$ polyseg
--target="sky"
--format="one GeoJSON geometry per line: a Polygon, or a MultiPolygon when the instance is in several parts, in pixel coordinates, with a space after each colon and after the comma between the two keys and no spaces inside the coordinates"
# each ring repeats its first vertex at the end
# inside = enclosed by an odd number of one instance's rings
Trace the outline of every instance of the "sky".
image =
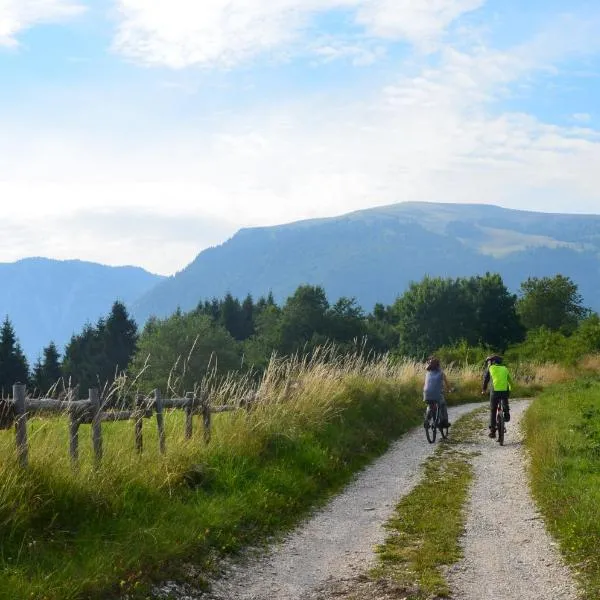
{"type": "Polygon", "coordinates": [[[600,213],[600,2],[594,0],[301,0],[0,0],[0,263],[31,256],[87,260],[113,265],[136,264],[156,273],[171,274],[185,267],[204,248],[221,243],[239,229],[334,215],[404,201],[483,203],[544,212],[600,213]]]}

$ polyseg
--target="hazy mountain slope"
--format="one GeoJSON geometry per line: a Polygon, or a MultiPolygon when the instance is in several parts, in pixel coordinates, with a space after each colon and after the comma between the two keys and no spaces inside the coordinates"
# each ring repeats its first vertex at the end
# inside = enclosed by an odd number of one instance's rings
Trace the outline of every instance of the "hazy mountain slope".
{"type": "Polygon", "coordinates": [[[228,291],[240,298],[250,292],[256,297],[272,291],[278,301],[283,301],[300,283],[322,284],[333,301],[342,295],[355,296],[368,311],[376,301],[391,303],[412,280],[419,280],[425,275],[457,276],[499,271],[514,291],[529,275],[542,276],[560,272],[572,277],[579,285],[587,303],[600,310],[600,215],[560,215],[508,210],[493,206],[422,203],[404,203],[385,207],[361,211],[335,218],[304,221],[282,226],[242,230],[222,245],[202,252],[189,266],[176,275],[163,281],[135,304],[134,311],[140,322],[152,314],[163,316],[171,314],[178,306],[187,311],[206,298],[223,296],[228,291]]]}
{"type": "Polygon", "coordinates": [[[93,322],[110,311],[113,302],[117,299],[129,303],[150,289],[163,278],[135,267],[111,267],[79,261],[58,261],[40,258],[31,258],[12,263],[0,264],[0,281],[4,282],[0,299],[0,319],[9,316],[24,350],[30,360],[35,360],[43,347],[53,340],[60,346],[67,342],[74,332],[78,333],[87,321],[93,322]]]}

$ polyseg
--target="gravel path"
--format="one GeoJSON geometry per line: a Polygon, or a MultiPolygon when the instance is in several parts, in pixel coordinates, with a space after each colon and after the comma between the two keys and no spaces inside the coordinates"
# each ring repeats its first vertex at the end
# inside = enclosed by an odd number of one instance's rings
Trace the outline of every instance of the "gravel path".
{"type": "Polygon", "coordinates": [[[474,459],[475,481],[471,495],[465,534],[462,540],[465,558],[448,572],[448,577],[454,598],[461,600],[572,600],[578,597],[574,584],[530,497],[527,481],[523,437],[519,424],[528,403],[522,400],[512,404],[510,421],[504,447],[487,438],[483,438],[470,448],[482,452],[474,459]]]}
{"type": "MultiPolygon", "coordinates": [[[[249,557],[245,563],[233,563],[227,566],[223,577],[212,583],[211,591],[205,593],[168,583],[160,587],[158,597],[181,600],[330,600],[335,599],[391,600],[406,597],[406,590],[398,588],[390,581],[372,582],[361,576],[372,565],[374,558],[373,548],[384,541],[386,534],[383,524],[391,517],[400,498],[410,492],[420,479],[422,463],[436,447],[427,443],[422,428],[418,427],[395,443],[386,454],[366,469],[338,496],[268,553],[249,557]]],[[[481,453],[474,458],[475,473],[465,534],[462,540],[465,558],[447,572],[454,600],[575,600],[577,596],[575,587],[529,496],[519,421],[528,403],[513,402],[512,417],[504,448],[485,436],[485,423],[475,443],[464,445],[467,450],[481,453]]],[[[450,409],[452,421],[477,407],[472,405],[450,409]]]]}
{"type": "MultiPolygon", "coordinates": [[[[193,600],[200,598],[215,600],[296,600],[305,597],[328,581],[349,579],[367,570],[374,558],[373,547],[383,542],[386,534],[383,525],[392,515],[397,502],[419,482],[422,462],[433,452],[435,446],[427,443],[422,427],[418,427],[392,445],[389,451],[363,471],[344,491],[282,542],[276,545],[269,554],[251,561],[246,565],[231,565],[225,576],[212,584],[211,594],[202,594],[171,584],[160,586],[164,596],[181,600],[193,600]]],[[[474,405],[450,408],[451,421],[473,410],[474,405]]]]}

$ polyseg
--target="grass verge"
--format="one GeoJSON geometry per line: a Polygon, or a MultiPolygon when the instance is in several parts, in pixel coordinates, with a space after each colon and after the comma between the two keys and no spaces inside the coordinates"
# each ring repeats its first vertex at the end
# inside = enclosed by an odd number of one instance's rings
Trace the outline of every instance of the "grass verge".
{"type": "Polygon", "coordinates": [[[452,427],[450,439],[440,443],[433,456],[426,461],[422,482],[398,503],[394,517],[387,524],[390,533],[384,544],[378,548],[379,565],[370,573],[372,577],[382,580],[391,580],[405,590],[405,598],[413,600],[435,597],[443,598],[448,597],[450,592],[442,571],[444,566],[452,565],[461,558],[460,537],[463,531],[466,517],[465,508],[470,485],[473,479],[472,453],[459,448],[460,444],[470,441],[473,434],[480,425],[480,412],[476,411],[458,420],[452,427]]]}
{"type": "Polygon", "coordinates": [[[585,600],[594,600],[600,597],[600,522],[598,509],[600,502],[600,382],[588,379],[552,388],[544,393],[533,402],[525,417],[526,443],[530,453],[530,471],[533,494],[544,515],[547,526],[559,542],[563,554],[581,584],[582,596],[585,600]]]}

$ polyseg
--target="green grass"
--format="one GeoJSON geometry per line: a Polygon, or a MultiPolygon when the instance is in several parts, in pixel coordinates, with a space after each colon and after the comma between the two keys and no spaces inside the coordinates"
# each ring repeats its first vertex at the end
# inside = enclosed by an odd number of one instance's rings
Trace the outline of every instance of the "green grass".
{"type": "Polygon", "coordinates": [[[587,600],[594,600],[600,597],[600,493],[600,381],[583,380],[553,388],[536,399],[528,411],[525,421],[526,441],[531,457],[530,471],[534,496],[544,515],[547,525],[560,544],[561,549],[580,582],[583,596],[587,600]]]}
{"type": "Polygon", "coordinates": [[[337,389],[325,403],[304,396],[287,406],[278,404],[250,413],[243,411],[215,418],[213,439],[207,448],[202,442],[202,433],[199,429],[191,442],[184,439],[182,413],[167,415],[167,457],[159,456],[155,427],[145,423],[145,453],[140,457],[133,452],[133,424],[114,423],[104,425],[105,460],[99,470],[93,469],[89,426],[80,428],[81,467],[72,471],[67,456],[68,444],[66,419],[30,421],[31,467],[22,472],[14,465],[13,433],[0,431],[0,456],[13,458],[0,467],[0,599],[33,598],[44,600],[114,597],[116,591],[138,591],[141,597],[149,581],[169,575],[184,578],[181,562],[193,562],[208,570],[219,556],[258,542],[295,524],[310,508],[321,503],[348,481],[355,472],[387,449],[389,442],[421,420],[422,403],[412,387],[355,377],[336,383],[337,389]]]}
{"type": "Polygon", "coordinates": [[[378,548],[379,565],[372,571],[371,576],[377,579],[390,579],[405,589],[405,598],[417,599],[449,596],[449,589],[442,571],[443,567],[454,564],[461,558],[460,537],[463,531],[466,517],[465,508],[469,488],[473,478],[472,455],[459,449],[457,445],[468,440],[481,420],[477,414],[469,414],[452,425],[450,439],[439,444],[433,456],[426,461],[423,478],[419,485],[403,498],[396,508],[395,515],[387,525],[390,533],[384,544],[378,548]]]}

